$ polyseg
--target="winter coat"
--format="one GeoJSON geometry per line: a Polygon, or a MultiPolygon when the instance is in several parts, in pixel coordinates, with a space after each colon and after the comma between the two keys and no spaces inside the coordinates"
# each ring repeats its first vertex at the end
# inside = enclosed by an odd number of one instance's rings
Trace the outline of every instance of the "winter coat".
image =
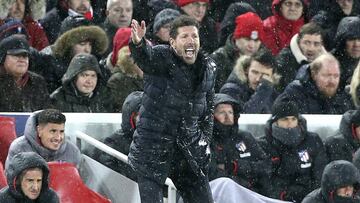
{"type": "Polygon", "coordinates": [[[239,111],[239,107],[235,107],[234,105],[238,105],[238,102],[226,94],[216,94],[214,102],[215,109],[218,104],[227,103],[233,103],[235,119],[234,125],[226,126],[214,119],[213,141],[210,146],[212,154],[209,171],[209,181],[221,177],[227,177],[231,178],[241,185],[249,189],[256,191],[262,190],[258,187],[260,187],[259,181],[261,177],[269,175],[271,170],[271,163],[267,158],[265,153],[258,144],[252,134],[246,131],[240,130],[237,121],[240,115],[239,111]],[[224,170],[220,169],[217,165],[224,164],[224,170]]]}
{"type": "Polygon", "coordinates": [[[216,77],[215,88],[215,92],[219,92],[220,88],[224,85],[227,79],[231,73],[236,63],[236,61],[239,57],[240,55],[239,51],[236,46],[234,40],[232,39],[232,35],[231,33],[227,39],[226,44],[222,47],[213,52],[210,56],[215,62],[217,64],[216,77]]]}
{"type": "Polygon", "coordinates": [[[0,191],[0,202],[13,203],[60,203],[59,198],[56,193],[56,192],[49,188],[49,169],[47,163],[40,156],[35,153],[19,153],[12,159],[6,171],[8,185],[0,191]],[[43,173],[42,180],[41,191],[39,196],[36,200],[32,200],[26,197],[22,191],[21,186],[18,181],[22,172],[27,169],[35,167],[41,168],[43,173]]]}
{"type": "Polygon", "coordinates": [[[309,63],[306,58],[301,51],[298,42],[298,34],[296,34],[291,40],[290,45],[289,47],[283,48],[277,56],[276,58],[277,64],[277,71],[281,76],[279,84],[278,83],[277,89],[281,92],[283,92],[287,85],[294,80],[297,73],[297,72],[301,66],[309,63]]]}
{"type": "Polygon", "coordinates": [[[39,112],[34,112],[28,119],[26,123],[23,136],[17,138],[11,143],[8,154],[5,164],[5,169],[8,170],[12,158],[17,154],[21,152],[35,152],[45,159],[47,162],[54,161],[59,161],[68,162],[73,164],[79,168],[81,156],[79,149],[72,143],[68,139],[64,138],[64,140],[60,148],[56,151],[45,148],[40,142],[37,132],[36,116],[39,112]]]}
{"type": "Polygon", "coordinates": [[[271,108],[273,103],[278,95],[277,91],[274,89],[273,85],[268,81],[264,79],[260,82],[255,91],[251,88],[249,86],[244,72],[239,70],[243,67],[239,66],[239,67],[234,68],[233,72],[232,72],[226,82],[220,90],[220,93],[223,93],[229,95],[238,101],[239,101],[242,108],[242,113],[271,113],[271,108]]]}
{"type": "Polygon", "coordinates": [[[309,194],[303,199],[302,203],[359,203],[360,201],[359,197],[355,196],[352,198],[342,198],[336,195],[336,190],[341,187],[349,185],[355,186],[354,191],[355,192],[359,185],[360,181],[360,177],[358,169],[350,162],[343,160],[334,161],[329,163],[325,168],[322,176],[321,183],[321,187],[313,191],[309,194]]]}
{"type": "MultiPolygon", "coordinates": [[[[270,180],[266,181],[263,187],[264,191],[261,193],[269,197],[285,200],[300,202],[308,193],[320,186],[320,181],[323,170],[325,166],[328,162],[324,147],[321,138],[315,133],[307,131],[306,120],[302,117],[300,117],[298,126],[301,130],[302,140],[298,145],[290,145],[286,144],[280,139],[273,137],[272,132],[272,125],[274,121],[270,118],[268,121],[265,128],[265,136],[261,137],[259,141],[260,145],[268,156],[272,163],[272,174],[270,180]]],[[[285,137],[288,139],[292,139],[292,137],[285,137]]]]}
{"type": "Polygon", "coordinates": [[[298,77],[300,79],[295,80],[288,85],[282,94],[281,93],[275,102],[287,101],[291,101],[298,105],[299,111],[303,114],[343,114],[348,110],[353,109],[353,104],[349,95],[343,91],[338,91],[332,98],[327,98],[321,94],[313,80],[310,75],[310,70],[309,66],[304,67],[304,74],[298,77]]]}
{"type": "MultiPolygon", "coordinates": [[[[291,21],[286,19],[279,13],[278,8],[280,5],[281,0],[273,0],[272,7],[273,16],[271,16],[264,20],[263,24],[264,26],[265,37],[264,42],[265,46],[271,50],[273,55],[277,55],[283,48],[289,45],[292,37],[300,31],[300,29],[304,24],[304,17],[300,17],[297,21],[291,21]]],[[[305,10],[305,5],[304,8],[305,10]]]]}
{"type": "Polygon", "coordinates": [[[118,29],[118,28],[113,25],[109,22],[108,18],[107,17],[101,26],[102,28],[106,33],[109,40],[108,41],[108,47],[105,53],[104,54],[106,57],[113,49],[113,39],[118,29]]]}
{"type": "MultiPolygon", "coordinates": [[[[132,141],[133,134],[136,128],[136,126],[133,121],[135,114],[139,111],[141,104],[141,100],[144,92],[139,91],[135,91],[130,94],[126,99],[123,106],[122,111],[122,119],[121,128],[115,132],[110,136],[105,138],[103,142],[110,147],[128,156],[130,145],[132,141]]],[[[136,176],[135,176],[134,172],[130,166],[115,158],[103,152],[98,151],[98,156],[94,156],[98,158],[99,162],[112,169],[132,179],[132,180],[136,180],[136,176]]]]}
{"type": "Polygon", "coordinates": [[[30,46],[31,46],[40,51],[41,50],[49,45],[49,42],[46,35],[44,30],[40,24],[29,17],[25,17],[25,18],[23,21],[24,26],[25,26],[29,35],[29,41],[28,39],[30,46]]]}
{"type": "Polygon", "coordinates": [[[204,157],[206,148],[206,144],[211,138],[213,122],[212,115],[213,110],[214,84],[215,77],[214,73],[216,66],[212,59],[199,53],[194,64],[189,65],[179,58],[170,46],[160,45],[152,47],[146,43],[143,38],[140,46],[136,47],[133,43],[130,42],[130,50],[135,61],[144,72],[144,92],[139,119],[130,149],[129,160],[130,165],[140,174],[156,181],[160,184],[164,183],[169,171],[170,163],[179,150],[176,143],[178,141],[186,144],[192,151],[195,159],[200,167],[205,167],[208,157],[204,157]],[[199,141],[205,145],[196,145],[199,141]]]}
{"type": "Polygon", "coordinates": [[[63,77],[62,82],[62,86],[53,92],[50,96],[51,102],[53,106],[63,112],[77,112],[98,113],[102,112],[104,113],[109,112],[113,112],[113,102],[111,96],[110,90],[105,86],[101,83],[101,79],[102,75],[96,59],[94,59],[96,64],[91,64],[89,65],[83,62],[75,63],[70,63],[69,67],[63,77]],[[89,96],[83,95],[78,90],[75,85],[77,75],[86,70],[91,70],[96,72],[98,80],[95,88],[93,92],[89,96]]]}
{"type": "Polygon", "coordinates": [[[353,160],[353,156],[356,151],[356,150],[360,148],[360,142],[358,139],[354,138],[354,132],[354,127],[351,120],[354,115],[355,111],[356,110],[349,110],[343,115],[340,123],[339,130],[335,135],[331,136],[328,137],[325,142],[326,151],[330,161],[337,160],[346,160],[351,162],[353,160]]]}
{"type": "Polygon", "coordinates": [[[47,90],[47,85],[44,79],[39,75],[30,71],[28,71],[23,77],[24,84],[22,87],[18,87],[13,77],[5,73],[1,74],[0,72],[0,112],[32,112],[41,109],[49,107],[50,104],[49,99],[49,94],[47,90]]]}

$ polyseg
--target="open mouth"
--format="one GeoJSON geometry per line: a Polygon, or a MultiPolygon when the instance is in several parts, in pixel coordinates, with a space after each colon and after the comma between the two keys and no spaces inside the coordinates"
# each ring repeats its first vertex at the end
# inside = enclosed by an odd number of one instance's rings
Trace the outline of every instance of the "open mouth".
{"type": "Polygon", "coordinates": [[[191,48],[187,48],[186,50],[185,48],[185,53],[186,57],[194,57],[195,55],[195,49],[191,48]]]}

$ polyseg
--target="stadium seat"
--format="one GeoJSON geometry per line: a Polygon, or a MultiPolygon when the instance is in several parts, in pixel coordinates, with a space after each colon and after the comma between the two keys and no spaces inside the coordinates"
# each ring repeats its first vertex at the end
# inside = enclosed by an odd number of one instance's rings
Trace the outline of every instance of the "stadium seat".
{"type": "Polygon", "coordinates": [[[2,163],[0,163],[0,189],[1,189],[6,186],[7,186],[7,182],[4,170],[2,163]]]}
{"type": "Polygon", "coordinates": [[[60,199],[60,203],[111,203],[111,201],[97,193],[88,188],[83,182],[79,174],[77,168],[73,164],[64,162],[49,162],[50,175],[49,178],[49,186],[56,191],[60,199]]]}
{"type": "Polygon", "coordinates": [[[9,148],[12,141],[16,139],[15,119],[16,118],[10,117],[0,116],[0,161],[4,167],[8,152],[9,148]]]}

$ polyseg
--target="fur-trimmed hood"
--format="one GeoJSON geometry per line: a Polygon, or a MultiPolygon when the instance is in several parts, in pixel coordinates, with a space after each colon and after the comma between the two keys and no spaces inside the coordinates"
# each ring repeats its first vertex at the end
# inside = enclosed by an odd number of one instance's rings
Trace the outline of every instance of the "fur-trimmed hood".
{"type": "Polygon", "coordinates": [[[70,30],[66,32],[59,37],[54,44],[53,51],[55,57],[67,58],[71,57],[72,52],[72,48],[74,45],[84,41],[88,41],[92,42],[92,50],[91,54],[97,56],[103,54],[107,50],[108,46],[108,38],[104,30],[98,26],[81,26],[70,30]]]}
{"type": "MultiPolygon", "coordinates": [[[[298,64],[302,64],[303,61],[307,61],[308,62],[307,58],[303,54],[299,46],[298,41],[298,34],[295,34],[292,38],[290,44],[290,49],[295,58],[298,63],[298,64]]],[[[327,52],[323,46],[322,49],[322,54],[326,53],[327,52]]]]}
{"type": "MultiPolygon", "coordinates": [[[[25,8],[25,12],[29,12],[24,16],[29,16],[34,20],[38,20],[44,17],[46,13],[46,1],[44,0],[29,0],[26,2],[28,2],[25,8]]],[[[0,19],[4,19],[7,17],[8,11],[12,4],[16,2],[16,0],[0,0],[0,19]]]]}

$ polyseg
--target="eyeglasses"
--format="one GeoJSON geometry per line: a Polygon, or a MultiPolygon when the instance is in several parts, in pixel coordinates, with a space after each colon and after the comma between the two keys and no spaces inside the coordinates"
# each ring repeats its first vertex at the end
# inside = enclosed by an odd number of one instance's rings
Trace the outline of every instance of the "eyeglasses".
{"type": "Polygon", "coordinates": [[[282,4],[285,6],[289,8],[294,6],[296,9],[302,8],[303,6],[304,5],[300,2],[296,2],[286,1],[282,4]]]}

